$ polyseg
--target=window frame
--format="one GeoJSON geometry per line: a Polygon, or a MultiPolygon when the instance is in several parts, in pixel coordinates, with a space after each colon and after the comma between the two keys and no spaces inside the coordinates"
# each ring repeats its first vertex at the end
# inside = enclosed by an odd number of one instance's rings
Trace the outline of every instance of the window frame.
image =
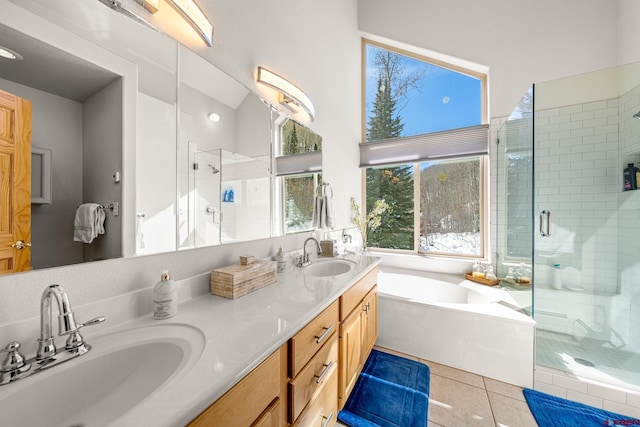
{"type": "MultiPolygon", "coordinates": [[[[489,253],[489,237],[490,233],[489,214],[489,154],[479,155],[459,156],[465,158],[479,157],[480,167],[480,221],[481,225],[480,236],[480,254],[468,254],[425,252],[420,252],[420,183],[419,174],[421,162],[407,162],[402,164],[412,165],[414,174],[413,197],[414,204],[413,211],[413,249],[395,249],[371,247],[367,246],[368,250],[382,253],[411,254],[429,257],[465,259],[486,259],[489,253]]],[[[368,45],[387,50],[420,61],[424,62],[478,79],[481,86],[481,125],[488,125],[488,107],[487,74],[457,65],[391,45],[363,37],[361,41],[361,130],[362,140],[366,145],[367,129],[366,80],[367,75],[366,50],[368,45]]],[[[361,195],[362,205],[361,214],[363,223],[367,213],[366,202],[367,198],[366,177],[367,167],[361,167],[361,195]]],[[[394,166],[390,162],[389,166],[394,166]]],[[[385,166],[381,164],[375,166],[385,166]]]]}
{"type": "Polygon", "coordinates": [[[272,175],[275,182],[274,206],[278,206],[279,215],[275,215],[272,222],[272,227],[282,236],[315,230],[312,224],[309,229],[287,232],[286,225],[286,203],[285,190],[286,180],[290,178],[297,178],[312,177],[314,185],[313,189],[312,202],[315,202],[315,198],[318,192],[319,183],[322,179],[322,170],[321,166],[322,158],[321,151],[316,151],[293,154],[283,154],[283,144],[282,129],[288,121],[295,121],[293,118],[279,114],[274,121],[272,119],[274,147],[272,149],[274,153],[272,161],[272,169],[276,169],[272,175]],[[286,166],[287,172],[280,175],[277,171],[279,163],[286,166]],[[317,165],[319,156],[320,166],[318,171],[317,165]]]}

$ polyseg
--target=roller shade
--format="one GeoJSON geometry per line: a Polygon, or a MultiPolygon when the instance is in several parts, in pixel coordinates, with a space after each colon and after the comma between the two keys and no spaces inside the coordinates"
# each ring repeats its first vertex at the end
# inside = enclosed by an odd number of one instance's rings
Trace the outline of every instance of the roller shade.
{"type": "Polygon", "coordinates": [[[411,163],[460,157],[488,154],[489,132],[489,124],[482,125],[418,135],[414,136],[393,138],[360,144],[360,167],[367,167],[379,165],[387,165],[411,163]]]}
{"type": "Polygon", "coordinates": [[[316,152],[311,152],[282,156],[276,157],[275,161],[276,167],[276,175],[279,176],[291,175],[318,172],[322,170],[322,151],[314,151],[316,152]]]}

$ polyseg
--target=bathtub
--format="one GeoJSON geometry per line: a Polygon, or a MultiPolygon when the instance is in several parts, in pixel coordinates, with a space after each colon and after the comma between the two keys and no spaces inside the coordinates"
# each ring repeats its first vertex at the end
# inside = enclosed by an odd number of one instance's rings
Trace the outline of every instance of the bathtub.
{"type": "Polygon", "coordinates": [[[533,387],[535,321],[525,314],[517,310],[507,291],[478,284],[457,276],[381,267],[378,278],[379,333],[376,345],[523,387],[533,387]]]}

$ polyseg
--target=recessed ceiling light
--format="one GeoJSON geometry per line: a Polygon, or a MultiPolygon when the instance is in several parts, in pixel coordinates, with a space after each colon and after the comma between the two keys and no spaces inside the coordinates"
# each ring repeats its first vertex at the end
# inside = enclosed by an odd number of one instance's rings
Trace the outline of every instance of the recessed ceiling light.
{"type": "Polygon", "coordinates": [[[14,51],[10,49],[0,46],[0,57],[13,60],[22,60],[23,58],[21,55],[14,51]]]}

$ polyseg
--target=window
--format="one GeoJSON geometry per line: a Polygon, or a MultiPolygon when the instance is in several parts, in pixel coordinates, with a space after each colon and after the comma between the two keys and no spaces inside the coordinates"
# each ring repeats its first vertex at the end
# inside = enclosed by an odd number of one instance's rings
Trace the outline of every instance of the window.
{"type": "Polygon", "coordinates": [[[363,40],[364,116],[363,130],[366,142],[360,146],[361,156],[361,167],[365,168],[366,212],[371,210],[377,200],[383,199],[390,207],[383,213],[381,226],[367,234],[367,247],[434,254],[481,257],[484,253],[484,222],[485,160],[488,148],[488,128],[486,124],[486,79],[485,75],[370,41],[363,40]]]}
{"type": "Polygon", "coordinates": [[[281,182],[280,193],[282,211],[281,223],[280,227],[285,234],[289,234],[313,229],[313,212],[315,196],[322,181],[321,168],[321,158],[322,138],[306,127],[290,119],[285,119],[276,123],[279,129],[278,136],[279,143],[277,150],[279,155],[276,159],[276,169],[281,182]]]}
{"type": "Polygon", "coordinates": [[[313,229],[313,219],[314,197],[317,188],[320,184],[320,174],[311,174],[309,175],[296,175],[283,177],[284,183],[284,228],[285,234],[289,234],[313,229]]]}

